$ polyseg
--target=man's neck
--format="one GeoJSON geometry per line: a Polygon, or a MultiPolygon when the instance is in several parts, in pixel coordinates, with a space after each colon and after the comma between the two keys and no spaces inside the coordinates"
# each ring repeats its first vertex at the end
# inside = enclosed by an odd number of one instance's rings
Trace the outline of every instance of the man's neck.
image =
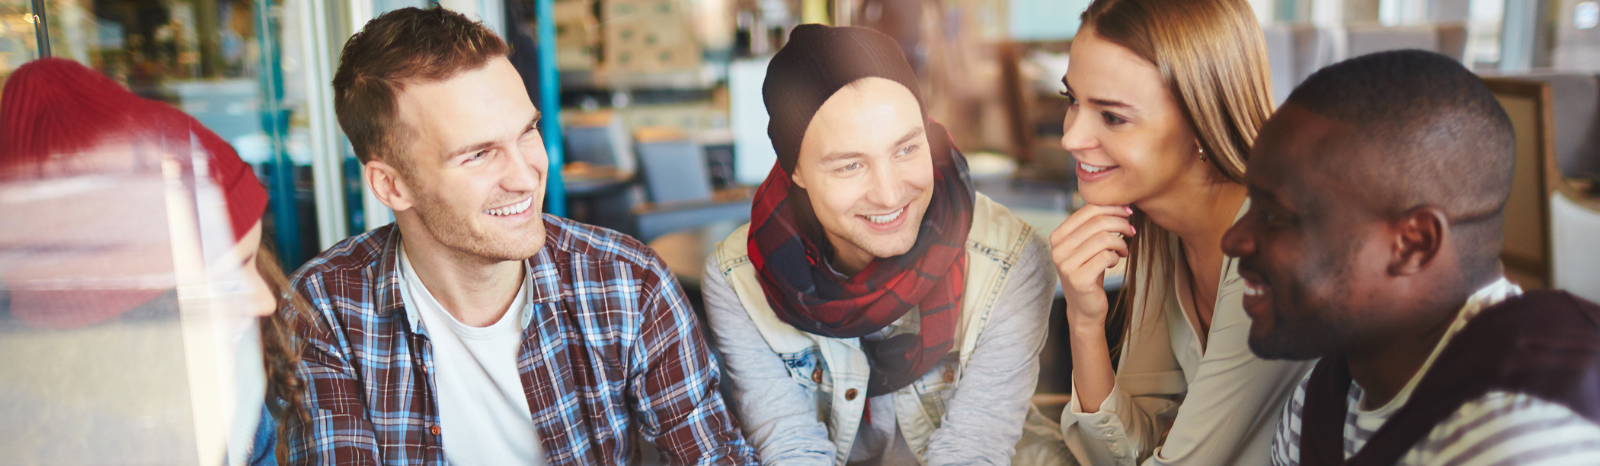
{"type": "Polygon", "coordinates": [[[1369,351],[1349,355],[1347,359],[1348,369],[1354,382],[1362,388],[1365,397],[1363,409],[1370,409],[1386,405],[1395,398],[1418,372],[1444,337],[1456,315],[1450,312],[1435,312],[1441,316],[1434,324],[1419,330],[1397,334],[1392,338],[1386,338],[1387,344],[1369,351]]]}
{"type": "Polygon", "coordinates": [[[402,233],[402,246],[414,272],[427,290],[445,310],[462,323],[475,327],[484,327],[498,321],[514,301],[524,279],[525,269],[523,261],[490,261],[456,251],[441,244],[424,228],[415,228],[402,233]]]}
{"type": "Polygon", "coordinates": [[[833,252],[829,260],[829,265],[837,272],[846,276],[853,276],[862,270],[876,258],[865,250],[855,246],[840,236],[828,232],[826,235],[833,252]]]}
{"type": "Polygon", "coordinates": [[[1445,338],[1447,333],[1469,301],[1478,291],[1500,279],[1501,275],[1496,274],[1475,284],[1464,283],[1452,292],[1443,293],[1457,298],[1440,300],[1418,306],[1428,308],[1410,329],[1371,339],[1370,350],[1350,354],[1346,359],[1352,380],[1362,388],[1365,396],[1364,410],[1387,405],[1406,387],[1445,338]]]}

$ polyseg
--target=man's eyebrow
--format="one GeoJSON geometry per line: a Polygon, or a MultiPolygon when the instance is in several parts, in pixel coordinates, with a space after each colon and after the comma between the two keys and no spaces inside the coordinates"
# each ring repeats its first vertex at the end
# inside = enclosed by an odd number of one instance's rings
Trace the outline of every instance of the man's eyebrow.
{"type": "MultiPolygon", "coordinates": [[[[828,154],[823,157],[819,162],[821,164],[829,164],[848,159],[866,157],[864,153],[852,151],[846,152],[841,151],[828,154]]],[[[891,150],[898,148],[925,133],[926,128],[920,126],[913,129],[900,138],[891,146],[891,150]]]]}
{"type": "MultiPolygon", "coordinates": [[[[497,141],[484,141],[465,146],[459,148],[445,153],[443,158],[448,159],[462,154],[484,150],[494,146],[497,141]]],[[[542,117],[542,113],[536,111],[534,116],[519,135],[535,129],[538,125],[542,117]]]]}
{"type": "Polygon", "coordinates": [[[1281,199],[1273,192],[1262,186],[1252,183],[1247,183],[1246,186],[1248,195],[1252,198],[1256,200],[1284,208],[1289,209],[1290,207],[1281,201],[1281,199]]]}
{"type": "Polygon", "coordinates": [[[459,155],[469,153],[481,151],[492,147],[497,143],[494,141],[485,141],[461,147],[457,149],[449,151],[444,154],[443,158],[448,160],[459,155]]]}
{"type": "Polygon", "coordinates": [[[851,152],[837,152],[831,153],[825,156],[820,160],[819,164],[828,164],[848,159],[864,157],[866,155],[860,152],[851,152]]]}
{"type": "Polygon", "coordinates": [[[903,136],[892,145],[891,150],[896,149],[906,144],[917,137],[925,133],[925,128],[920,126],[914,128],[903,136]]]}

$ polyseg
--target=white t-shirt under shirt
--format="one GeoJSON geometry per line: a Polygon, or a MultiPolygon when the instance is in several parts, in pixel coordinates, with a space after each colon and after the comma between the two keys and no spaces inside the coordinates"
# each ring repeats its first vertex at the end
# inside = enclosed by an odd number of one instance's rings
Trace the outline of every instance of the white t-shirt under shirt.
{"type": "MultiPolygon", "coordinates": [[[[1403,456],[1399,463],[1403,465],[1591,465],[1600,464],[1600,427],[1563,405],[1520,393],[1493,391],[1466,403],[1438,424],[1403,456]]],[[[1352,383],[1348,398],[1343,447],[1345,459],[1353,456],[1409,399],[1413,391],[1449,340],[1481,311],[1523,291],[1502,278],[1472,295],[1425,363],[1395,397],[1383,406],[1369,408],[1360,385],[1352,383]]],[[[1276,466],[1298,465],[1302,410],[1309,373],[1294,391],[1282,414],[1273,445],[1272,464],[1276,466]]]]}
{"type": "Polygon", "coordinates": [[[416,275],[402,245],[400,249],[401,287],[408,316],[412,322],[419,321],[432,346],[433,362],[428,371],[434,379],[443,446],[447,462],[454,465],[543,464],[543,456],[535,432],[517,366],[523,331],[521,315],[527,299],[531,274],[527,274],[512,304],[499,320],[485,327],[474,327],[462,323],[444,309],[416,275]]]}

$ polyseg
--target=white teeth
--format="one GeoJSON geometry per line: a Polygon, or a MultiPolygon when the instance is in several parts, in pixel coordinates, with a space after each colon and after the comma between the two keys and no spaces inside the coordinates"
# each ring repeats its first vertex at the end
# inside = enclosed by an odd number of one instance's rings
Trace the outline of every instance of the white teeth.
{"type": "Polygon", "coordinates": [[[876,216],[865,216],[871,223],[883,224],[891,222],[898,218],[903,213],[905,209],[901,209],[889,214],[876,216]]]}
{"type": "Polygon", "coordinates": [[[1113,168],[1114,167],[1101,167],[1085,164],[1080,162],[1079,164],[1081,168],[1087,172],[1091,173],[1095,173],[1113,168]]]}
{"type": "Polygon", "coordinates": [[[1244,290],[1244,296],[1262,296],[1265,292],[1264,287],[1259,285],[1254,284],[1247,281],[1244,290]]]}
{"type": "Polygon", "coordinates": [[[506,216],[520,214],[532,206],[533,197],[530,197],[517,204],[501,208],[485,210],[484,212],[490,215],[497,216],[506,216]]]}

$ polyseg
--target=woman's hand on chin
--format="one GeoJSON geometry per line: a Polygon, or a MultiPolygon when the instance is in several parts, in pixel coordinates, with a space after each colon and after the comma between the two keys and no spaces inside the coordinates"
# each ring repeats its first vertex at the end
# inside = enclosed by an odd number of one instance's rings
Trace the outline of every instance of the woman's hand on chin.
{"type": "Polygon", "coordinates": [[[1076,328],[1082,326],[1103,329],[1109,307],[1103,287],[1105,272],[1130,254],[1127,239],[1137,233],[1128,218],[1132,213],[1131,207],[1087,205],[1074,213],[1050,234],[1051,255],[1061,280],[1066,302],[1066,312],[1069,325],[1076,328]]]}

